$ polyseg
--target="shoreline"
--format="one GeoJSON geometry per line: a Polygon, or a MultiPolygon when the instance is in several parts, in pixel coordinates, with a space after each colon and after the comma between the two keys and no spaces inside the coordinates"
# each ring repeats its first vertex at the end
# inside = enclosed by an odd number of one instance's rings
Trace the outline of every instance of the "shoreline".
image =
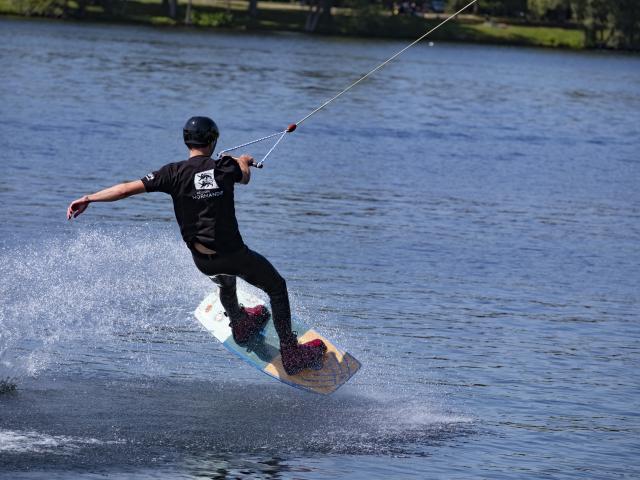
{"type": "MultiPolygon", "coordinates": [[[[148,0],[127,1],[120,11],[108,13],[96,6],[87,6],[81,16],[74,12],[53,12],[48,14],[24,13],[13,0],[0,0],[0,17],[16,19],[41,19],[69,21],[76,23],[101,23],[143,25],[168,28],[181,28],[203,30],[245,31],[250,33],[275,31],[357,38],[402,39],[416,39],[444,19],[446,15],[413,16],[369,14],[355,15],[351,12],[339,11],[333,14],[332,21],[319,27],[315,32],[304,31],[308,9],[291,5],[271,4],[266,8],[261,8],[257,18],[251,18],[246,10],[240,8],[244,2],[228,3],[223,7],[215,0],[196,0],[192,8],[191,24],[185,24],[186,5],[179,5],[175,21],[167,16],[160,1],[148,0]]],[[[520,46],[589,51],[594,51],[585,46],[585,35],[583,29],[509,23],[504,21],[487,20],[470,15],[454,19],[432,34],[426,41],[440,41],[511,46],[520,46]]]]}

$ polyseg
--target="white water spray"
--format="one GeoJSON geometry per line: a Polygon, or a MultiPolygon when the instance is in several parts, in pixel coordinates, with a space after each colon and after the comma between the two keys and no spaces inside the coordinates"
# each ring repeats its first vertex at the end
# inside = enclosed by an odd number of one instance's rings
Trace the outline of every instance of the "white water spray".
{"type": "Polygon", "coordinates": [[[0,252],[0,378],[30,376],[36,375],[53,362],[64,360],[65,355],[55,347],[60,344],[80,341],[99,347],[102,341],[124,332],[174,324],[190,319],[192,305],[210,286],[210,282],[193,268],[188,252],[177,238],[170,233],[157,235],[141,228],[133,231],[102,232],[98,231],[79,233],[75,238],[46,240],[38,244],[6,249],[0,252]]]}

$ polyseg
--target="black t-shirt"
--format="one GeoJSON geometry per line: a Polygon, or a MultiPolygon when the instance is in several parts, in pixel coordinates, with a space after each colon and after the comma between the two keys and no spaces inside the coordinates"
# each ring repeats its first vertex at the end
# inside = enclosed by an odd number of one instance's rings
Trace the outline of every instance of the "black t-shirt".
{"type": "Polygon", "coordinates": [[[242,172],[238,164],[229,155],[216,160],[206,156],[196,156],[184,161],[168,164],[141,179],[147,192],[159,191],[172,195],[175,214],[183,238],[189,247],[196,241],[211,249],[221,253],[230,253],[238,250],[244,246],[235,215],[234,196],[234,184],[242,179],[242,172]]]}

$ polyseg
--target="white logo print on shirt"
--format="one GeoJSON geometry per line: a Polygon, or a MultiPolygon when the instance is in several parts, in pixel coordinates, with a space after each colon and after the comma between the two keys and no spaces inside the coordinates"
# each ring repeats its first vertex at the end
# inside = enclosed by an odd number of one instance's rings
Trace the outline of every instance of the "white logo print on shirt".
{"type": "Polygon", "coordinates": [[[214,169],[201,172],[195,174],[194,179],[194,183],[196,190],[210,190],[219,188],[214,178],[214,169]]]}

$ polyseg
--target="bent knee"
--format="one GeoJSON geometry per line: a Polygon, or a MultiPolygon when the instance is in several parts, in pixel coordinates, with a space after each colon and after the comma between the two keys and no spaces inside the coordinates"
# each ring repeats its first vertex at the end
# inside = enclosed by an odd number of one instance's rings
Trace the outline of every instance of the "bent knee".
{"type": "Polygon", "coordinates": [[[285,279],[279,275],[278,275],[270,285],[268,291],[269,295],[281,295],[287,293],[287,287],[285,279]]]}
{"type": "Polygon", "coordinates": [[[218,285],[221,289],[231,289],[235,288],[236,284],[236,277],[232,275],[218,274],[210,277],[214,283],[218,285]]]}

